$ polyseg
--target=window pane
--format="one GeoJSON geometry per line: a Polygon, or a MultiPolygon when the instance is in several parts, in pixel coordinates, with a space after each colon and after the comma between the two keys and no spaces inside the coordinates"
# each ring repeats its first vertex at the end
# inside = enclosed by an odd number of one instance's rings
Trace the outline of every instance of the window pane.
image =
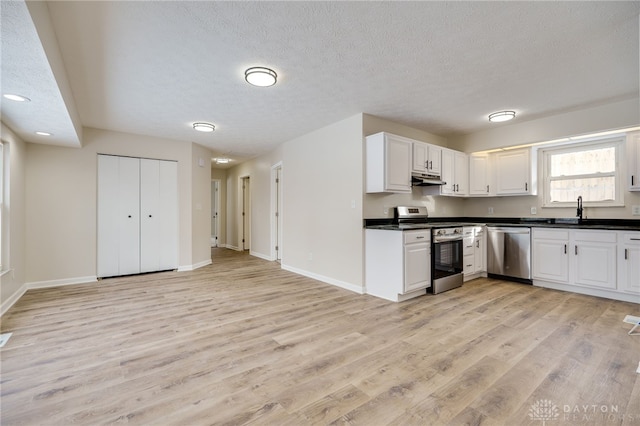
{"type": "Polygon", "coordinates": [[[615,171],[615,147],[606,147],[608,148],[593,149],[582,151],[564,153],[551,155],[550,172],[552,177],[567,176],[571,176],[600,173],[607,173],[615,171]]]}
{"type": "Polygon", "coordinates": [[[615,176],[609,176],[605,177],[581,179],[554,180],[550,182],[550,202],[571,202],[576,201],[578,196],[582,196],[584,202],[590,202],[615,200],[615,176]]]}

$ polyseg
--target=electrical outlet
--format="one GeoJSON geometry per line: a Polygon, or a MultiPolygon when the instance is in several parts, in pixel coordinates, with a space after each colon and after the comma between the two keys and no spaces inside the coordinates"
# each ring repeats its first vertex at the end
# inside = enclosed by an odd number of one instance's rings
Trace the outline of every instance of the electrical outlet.
{"type": "Polygon", "coordinates": [[[386,217],[387,215],[388,217],[389,211],[388,207],[384,207],[383,209],[383,213],[386,217]]]}
{"type": "Polygon", "coordinates": [[[488,213],[490,214],[494,214],[494,208],[492,207],[488,207],[488,213]]]}
{"type": "Polygon", "coordinates": [[[537,209],[536,207],[532,207],[530,208],[530,212],[532,215],[536,215],[537,213],[537,209]]]}
{"type": "Polygon", "coordinates": [[[636,216],[640,216],[640,205],[633,205],[632,208],[632,215],[636,216]]]}

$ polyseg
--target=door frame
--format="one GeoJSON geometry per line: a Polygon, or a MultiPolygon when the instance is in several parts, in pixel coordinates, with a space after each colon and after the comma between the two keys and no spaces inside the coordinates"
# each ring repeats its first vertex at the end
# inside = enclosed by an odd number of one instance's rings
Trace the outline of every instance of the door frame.
{"type": "Polygon", "coordinates": [[[282,259],[283,247],[282,235],[283,233],[283,196],[283,172],[282,161],[281,161],[271,166],[271,200],[270,217],[271,241],[270,256],[271,260],[278,261],[282,259]],[[280,175],[279,182],[275,182],[278,176],[278,170],[280,175]],[[278,215],[276,218],[276,211],[278,215]],[[276,245],[278,248],[276,251],[276,245]]]}
{"type": "Polygon", "coordinates": [[[217,190],[212,198],[210,217],[215,223],[216,234],[215,237],[215,241],[212,239],[213,235],[213,230],[211,230],[210,235],[211,243],[210,241],[211,247],[219,247],[220,237],[220,195],[221,179],[211,179],[211,190],[213,195],[214,184],[217,184],[217,190]],[[215,208],[217,208],[218,212],[214,212],[215,208]],[[218,213],[214,216],[214,213],[218,213]]]}
{"type": "Polygon", "coordinates": [[[238,251],[250,250],[251,246],[251,183],[250,175],[242,175],[238,177],[238,217],[239,219],[238,224],[238,251]],[[249,183],[248,188],[244,188],[246,179],[249,183]],[[246,214],[243,216],[243,212],[246,214]]]}

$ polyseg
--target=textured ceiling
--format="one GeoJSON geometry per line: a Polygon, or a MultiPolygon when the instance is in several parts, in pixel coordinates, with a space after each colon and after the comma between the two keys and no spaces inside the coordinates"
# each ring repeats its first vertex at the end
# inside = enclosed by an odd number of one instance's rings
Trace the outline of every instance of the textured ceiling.
{"type": "MultiPolygon", "coordinates": [[[[474,132],[491,126],[486,115],[497,110],[514,109],[520,121],[639,95],[639,25],[640,2],[167,2],[55,2],[48,3],[50,15],[82,125],[200,143],[214,150],[241,159],[267,152],[278,144],[362,111],[443,136],[474,132]],[[253,88],[244,81],[243,71],[250,66],[270,66],[280,75],[277,85],[267,88],[253,88]],[[218,127],[214,133],[200,134],[190,128],[194,121],[210,121],[218,127]]],[[[3,43],[3,74],[6,59],[3,43]]]]}

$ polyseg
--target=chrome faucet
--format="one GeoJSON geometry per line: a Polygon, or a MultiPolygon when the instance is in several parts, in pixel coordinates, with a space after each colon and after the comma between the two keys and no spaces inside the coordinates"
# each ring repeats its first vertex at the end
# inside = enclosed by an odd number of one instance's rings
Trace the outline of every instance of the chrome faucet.
{"type": "Polygon", "coordinates": [[[582,196],[578,196],[577,201],[577,216],[581,221],[583,218],[583,209],[582,196]]]}

